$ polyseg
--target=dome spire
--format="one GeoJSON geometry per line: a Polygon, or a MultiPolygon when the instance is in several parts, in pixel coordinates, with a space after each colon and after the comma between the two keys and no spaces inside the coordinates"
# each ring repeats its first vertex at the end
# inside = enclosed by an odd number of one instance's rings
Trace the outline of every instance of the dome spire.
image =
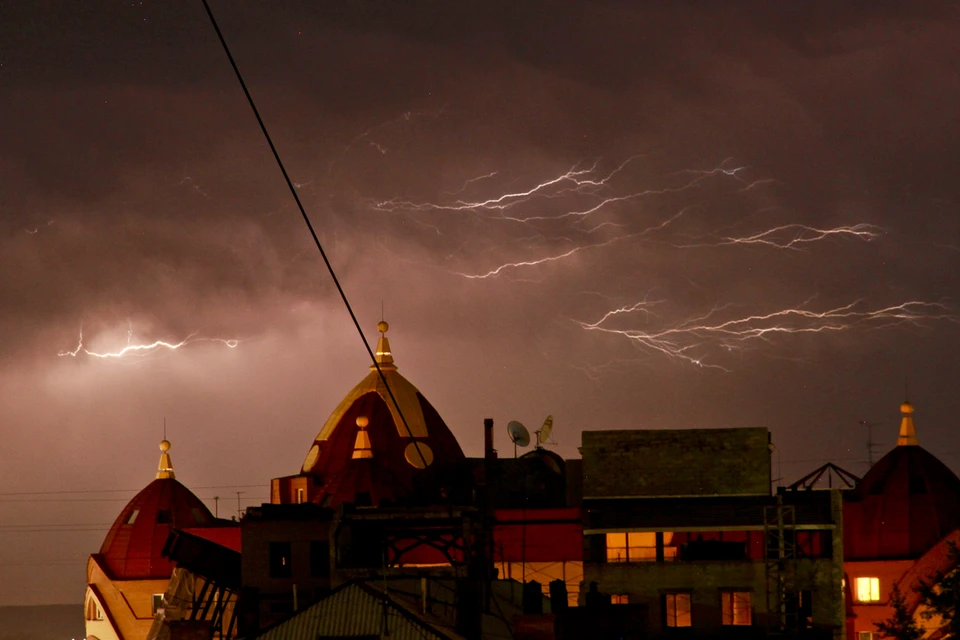
{"type": "MultiPolygon", "coordinates": [[[[378,323],[377,328],[381,335],[378,341],[377,349],[375,355],[376,361],[380,366],[380,370],[396,370],[389,342],[385,335],[389,328],[388,322],[382,320],[378,323]]],[[[371,369],[377,369],[373,365],[371,369]]]]}
{"type": "Polygon", "coordinates": [[[162,453],[161,454],[158,466],[158,471],[156,475],[156,479],[175,479],[175,476],[171,458],[168,452],[172,444],[167,440],[165,439],[161,441],[159,447],[162,453]]]}
{"type": "Polygon", "coordinates": [[[369,419],[365,416],[361,415],[356,418],[356,424],[358,428],[352,459],[362,459],[373,458],[373,454],[372,447],[367,428],[369,424],[369,419]]]}
{"type": "Polygon", "coordinates": [[[914,409],[912,404],[906,399],[900,406],[902,416],[897,446],[917,446],[918,442],[912,416],[914,409]]]}

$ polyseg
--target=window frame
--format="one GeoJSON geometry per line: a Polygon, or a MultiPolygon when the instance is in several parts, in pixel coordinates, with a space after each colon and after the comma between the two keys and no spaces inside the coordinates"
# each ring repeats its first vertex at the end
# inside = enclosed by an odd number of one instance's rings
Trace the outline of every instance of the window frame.
{"type": "Polygon", "coordinates": [[[605,558],[607,563],[657,562],[659,558],[658,548],[662,546],[657,542],[662,538],[658,532],[642,531],[610,532],[604,534],[605,558]],[[610,545],[611,536],[623,536],[623,544],[610,545]],[[623,556],[611,557],[611,550],[622,551],[623,556]],[[652,537],[652,544],[643,544],[650,540],[647,536],[652,537]]]}
{"type": "Polygon", "coordinates": [[[721,589],[721,624],[725,627],[730,627],[753,626],[754,618],[753,591],[748,589],[727,588],[729,589],[721,589]],[[738,621],[738,609],[737,607],[738,599],[741,604],[746,603],[747,621],[742,620],[738,621]]]}
{"type": "Polygon", "coordinates": [[[692,628],[692,591],[670,591],[661,594],[662,623],[664,630],[683,629],[692,628]],[[678,607],[678,599],[684,600],[686,604],[686,611],[681,611],[678,607]],[[685,613],[685,620],[681,617],[685,613]]]}

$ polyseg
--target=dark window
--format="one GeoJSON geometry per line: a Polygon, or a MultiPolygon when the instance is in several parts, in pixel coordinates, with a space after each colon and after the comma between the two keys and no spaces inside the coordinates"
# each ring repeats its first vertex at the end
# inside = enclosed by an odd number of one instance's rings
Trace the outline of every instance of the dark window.
{"type": "Polygon", "coordinates": [[[157,524],[172,524],[172,513],[170,510],[162,509],[157,511],[157,524]]]}
{"type": "Polygon", "coordinates": [[[329,557],[330,553],[329,544],[327,541],[314,541],[310,543],[310,551],[311,577],[329,577],[330,569],[329,557]]]}
{"type": "Polygon", "coordinates": [[[270,613],[275,614],[288,614],[293,612],[292,602],[288,601],[277,601],[269,603],[269,607],[270,613]]]}
{"type": "Polygon", "coordinates": [[[785,594],[785,608],[788,627],[794,630],[806,630],[812,628],[812,593],[808,590],[800,591],[787,591],[785,594]]]}
{"type": "Polygon", "coordinates": [[[288,577],[292,576],[292,569],[291,546],[290,542],[271,542],[269,545],[269,567],[270,577],[279,578],[288,577]]]}
{"type": "Polygon", "coordinates": [[[699,540],[686,543],[681,546],[681,556],[684,561],[730,561],[743,560],[747,559],[745,542],[728,542],[716,540],[699,540]]]}

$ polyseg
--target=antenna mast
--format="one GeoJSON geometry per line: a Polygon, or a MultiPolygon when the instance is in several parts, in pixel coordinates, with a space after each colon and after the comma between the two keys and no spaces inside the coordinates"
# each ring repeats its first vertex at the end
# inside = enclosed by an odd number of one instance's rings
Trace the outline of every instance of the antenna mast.
{"type": "Polygon", "coordinates": [[[859,424],[867,429],[867,436],[866,445],[868,460],[868,468],[872,468],[874,463],[874,451],[876,444],[873,439],[872,436],[873,427],[878,426],[878,423],[871,422],[864,420],[860,420],[859,424]]]}

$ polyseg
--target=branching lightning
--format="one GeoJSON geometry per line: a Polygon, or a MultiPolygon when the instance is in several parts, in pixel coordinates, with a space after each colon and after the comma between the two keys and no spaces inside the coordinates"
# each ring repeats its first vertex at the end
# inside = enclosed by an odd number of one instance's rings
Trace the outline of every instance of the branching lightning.
{"type": "MultiPolygon", "coordinates": [[[[542,175],[518,188],[511,185],[523,183],[499,169],[462,180],[435,202],[396,198],[366,201],[372,211],[406,217],[442,236],[447,229],[455,236],[465,214],[474,217],[470,228],[476,231],[446,258],[462,265],[443,269],[448,273],[474,281],[503,279],[529,281],[528,271],[540,272],[539,282],[549,275],[541,268],[563,264],[571,276],[584,277],[578,256],[588,252],[598,255],[596,262],[610,260],[639,265],[626,256],[641,255],[649,248],[658,248],[657,257],[712,250],[710,259],[720,251],[811,252],[820,246],[841,243],[867,243],[880,239],[887,232],[878,226],[856,221],[831,227],[784,221],[766,226],[760,221],[764,216],[783,215],[782,207],[770,206],[777,179],[750,176],[750,168],[727,159],[713,168],[681,170],[655,179],[639,174],[638,155],[604,170],[601,160],[583,162],[551,175],[542,175]],[[735,224],[709,228],[716,211],[744,211],[735,224]],[[488,266],[476,268],[477,261],[490,261],[490,254],[507,256],[488,266]],[[477,235],[480,240],[472,254],[468,248],[477,235]]],[[[957,319],[946,306],[913,299],[893,306],[870,307],[866,299],[836,301],[837,307],[816,310],[809,300],[798,307],[743,314],[730,305],[717,306],[706,313],[683,312],[669,299],[645,300],[600,312],[596,321],[572,320],[582,330],[618,335],[643,351],[706,368],[724,369],[722,355],[745,351],[760,343],[771,344],[777,336],[835,333],[957,319]]]]}
{"type": "Polygon", "coordinates": [[[679,248],[691,248],[715,246],[746,245],[763,245],[776,248],[787,249],[800,249],[803,245],[826,240],[832,237],[848,239],[855,239],[867,241],[880,237],[883,233],[883,229],[873,225],[862,223],[849,226],[842,226],[830,229],[821,229],[795,223],[780,226],[747,236],[739,237],[721,237],[715,241],[691,244],[675,245],[679,248]]]}
{"type": "Polygon", "coordinates": [[[876,329],[902,325],[922,326],[925,322],[943,320],[958,322],[944,304],[919,301],[909,301],[896,305],[873,309],[866,308],[863,300],[823,311],[813,311],[803,307],[778,310],[774,312],[720,319],[731,308],[727,306],[717,307],[705,314],[652,330],[611,327],[617,317],[642,312],[652,315],[651,308],[665,301],[642,300],[607,312],[596,322],[573,321],[585,330],[598,331],[625,337],[637,347],[700,366],[727,370],[720,365],[706,362],[706,355],[711,349],[744,350],[753,341],[769,341],[777,335],[840,332],[868,328],[876,329]]]}
{"type": "Polygon", "coordinates": [[[730,158],[709,169],[687,169],[666,177],[667,184],[625,190],[619,183],[638,156],[632,156],[610,170],[600,171],[600,160],[573,166],[558,174],[541,179],[522,189],[490,192],[500,171],[492,171],[463,181],[457,190],[444,192],[453,199],[431,202],[396,198],[368,203],[374,211],[405,215],[418,224],[442,236],[443,218],[421,219],[429,215],[472,214],[491,224],[524,224],[539,234],[546,249],[526,247],[523,256],[478,271],[450,270],[454,274],[472,279],[490,278],[568,259],[585,250],[605,247],[623,240],[653,240],[678,249],[735,246],[754,246],[775,249],[799,250],[827,240],[849,240],[869,241],[882,236],[883,228],[863,223],[827,228],[820,228],[797,223],[785,224],[740,235],[701,234],[665,233],[687,209],[682,207],[679,212],[651,214],[660,218],[651,222],[645,202],[663,196],[679,196],[704,186],[710,180],[733,181],[739,192],[752,191],[775,181],[768,179],[746,180],[743,175],[749,167],[731,165],[730,158]],[[461,196],[468,191],[487,191],[483,197],[467,199],[461,196]],[[559,248],[549,240],[564,237],[568,246],[559,248]],[[588,223],[588,218],[604,216],[588,223]]]}
{"type": "Polygon", "coordinates": [[[81,354],[92,357],[103,359],[119,359],[127,357],[147,357],[163,351],[173,351],[197,342],[219,343],[231,349],[235,348],[240,345],[240,340],[236,339],[210,338],[200,336],[196,333],[191,334],[182,340],[175,342],[160,340],[149,343],[134,343],[132,329],[128,331],[127,345],[117,351],[107,352],[92,351],[84,346],[82,328],[81,328],[77,345],[74,349],[57,352],[59,357],[77,357],[81,354]]]}

